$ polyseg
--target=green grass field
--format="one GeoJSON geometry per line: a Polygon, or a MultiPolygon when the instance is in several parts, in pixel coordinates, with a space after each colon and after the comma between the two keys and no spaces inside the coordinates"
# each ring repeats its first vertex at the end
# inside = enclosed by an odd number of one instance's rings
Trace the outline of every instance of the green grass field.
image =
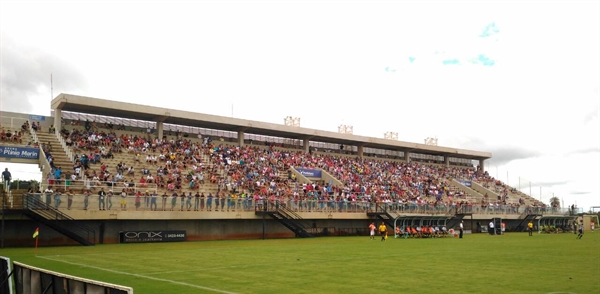
{"type": "Polygon", "coordinates": [[[303,239],[262,240],[100,245],[93,247],[57,247],[39,248],[36,257],[33,248],[1,249],[0,255],[9,257],[14,261],[82,277],[133,287],[135,293],[287,293],[539,293],[600,293],[600,232],[587,232],[582,240],[576,240],[574,234],[535,234],[532,238],[525,233],[514,233],[501,236],[491,236],[484,234],[466,235],[464,239],[452,238],[430,239],[389,239],[384,242],[363,237],[330,237],[303,239]]]}

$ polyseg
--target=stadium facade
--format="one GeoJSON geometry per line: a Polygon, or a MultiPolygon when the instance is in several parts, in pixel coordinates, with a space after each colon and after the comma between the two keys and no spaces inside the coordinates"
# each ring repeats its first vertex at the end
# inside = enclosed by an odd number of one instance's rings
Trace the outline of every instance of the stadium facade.
{"type": "MultiPolygon", "coordinates": [[[[252,199],[248,203],[236,202],[231,211],[151,211],[143,208],[132,210],[135,204],[133,197],[126,199],[129,209],[119,210],[117,201],[116,210],[97,210],[96,194],[92,195],[90,209],[84,210],[77,190],[74,209],[67,210],[64,206],[56,209],[40,195],[23,194],[16,191],[7,192],[3,188],[3,240],[7,246],[31,246],[31,232],[41,226],[40,246],[79,243],[87,245],[122,242],[124,233],[185,231],[185,240],[202,240],[297,237],[307,236],[364,234],[370,221],[385,222],[389,225],[425,225],[454,227],[463,219],[467,230],[479,230],[492,219],[501,220],[508,229],[521,230],[525,222],[532,221],[566,225],[574,217],[563,211],[514,210],[506,208],[482,211],[455,207],[442,209],[437,207],[405,206],[388,210],[388,206],[374,203],[366,205],[326,205],[318,209],[300,209],[294,204],[264,199],[259,203],[252,199]]],[[[360,157],[379,161],[414,162],[433,166],[483,169],[485,160],[491,158],[492,153],[361,136],[177,110],[66,94],[60,94],[50,102],[53,116],[48,117],[17,113],[2,112],[2,126],[18,130],[25,121],[40,123],[38,132],[31,131],[31,140],[41,144],[54,143],[53,155],[66,166],[73,164],[79,152],[67,146],[59,131],[64,128],[71,129],[81,121],[125,127],[123,131],[158,138],[178,136],[202,142],[198,137],[211,137],[217,144],[277,149],[283,152],[297,152],[333,154],[350,158],[360,157]]],[[[477,202],[484,194],[497,197],[495,192],[478,183],[450,179],[453,189],[472,195],[477,202]]],[[[320,176],[319,180],[312,176],[306,177],[300,171],[302,167],[291,167],[288,174],[292,174],[303,184],[317,183],[344,184],[325,170],[315,170],[320,176]]],[[[38,164],[44,175],[41,180],[42,186],[47,186],[47,175],[52,169],[42,150],[38,159],[0,157],[3,162],[38,164]]]]}

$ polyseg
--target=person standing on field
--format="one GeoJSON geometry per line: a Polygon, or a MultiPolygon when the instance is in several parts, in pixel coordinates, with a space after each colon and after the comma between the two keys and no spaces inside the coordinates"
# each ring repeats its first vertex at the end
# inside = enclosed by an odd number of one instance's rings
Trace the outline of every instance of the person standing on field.
{"type": "Polygon", "coordinates": [[[379,227],[379,231],[381,236],[381,241],[385,241],[385,238],[387,234],[387,228],[384,222],[382,222],[379,227]]]}
{"type": "Polygon", "coordinates": [[[463,238],[463,231],[464,227],[463,222],[462,220],[459,226],[459,238],[463,238]]]}
{"type": "Polygon", "coordinates": [[[376,227],[374,222],[372,222],[369,226],[370,235],[370,239],[373,240],[374,240],[375,233],[376,227]]]}
{"type": "Polygon", "coordinates": [[[533,224],[530,220],[528,224],[527,227],[528,225],[528,230],[529,236],[532,236],[533,226],[533,224]]]}

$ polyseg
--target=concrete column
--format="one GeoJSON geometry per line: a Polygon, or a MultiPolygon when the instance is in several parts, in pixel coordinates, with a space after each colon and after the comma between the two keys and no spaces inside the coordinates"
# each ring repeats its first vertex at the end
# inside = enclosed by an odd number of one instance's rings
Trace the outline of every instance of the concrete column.
{"type": "Polygon", "coordinates": [[[407,163],[410,162],[410,155],[409,157],[410,152],[408,151],[404,151],[404,159],[407,163]]]}
{"type": "Polygon", "coordinates": [[[444,156],[444,162],[446,166],[449,166],[450,165],[449,156],[444,156]]]}
{"type": "Polygon", "coordinates": [[[53,125],[56,131],[56,132],[60,132],[62,128],[61,122],[62,114],[62,110],[60,109],[54,109],[54,123],[53,125]]]}
{"type": "Polygon", "coordinates": [[[479,162],[479,164],[481,172],[484,172],[485,171],[484,166],[485,166],[484,163],[484,159],[480,159],[479,162]]]}
{"type": "Polygon", "coordinates": [[[363,151],[364,147],[359,145],[358,148],[358,155],[359,157],[363,157],[363,151]]]}
{"type": "Polygon", "coordinates": [[[156,121],[156,130],[158,138],[161,139],[163,138],[163,122],[158,121],[157,123],[156,121]]]}
{"type": "Polygon", "coordinates": [[[242,131],[238,131],[237,135],[238,139],[238,143],[240,147],[244,146],[244,132],[242,131]]]}
{"type": "Polygon", "coordinates": [[[309,153],[310,149],[309,150],[310,144],[310,140],[307,138],[306,137],[303,141],[303,147],[305,152],[308,153],[309,153]]]}

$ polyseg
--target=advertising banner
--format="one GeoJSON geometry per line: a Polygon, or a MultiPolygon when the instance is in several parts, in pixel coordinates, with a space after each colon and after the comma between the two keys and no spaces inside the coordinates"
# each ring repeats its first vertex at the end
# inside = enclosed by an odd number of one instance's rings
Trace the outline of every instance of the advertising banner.
{"type": "Polygon", "coordinates": [[[162,242],[169,242],[186,241],[186,230],[169,230],[167,231],[120,231],[120,243],[139,243],[162,242]]]}
{"type": "Polygon", "coordinates": [[[295,168],[298,172],[302,174],[303,176],[311,178],[321,178],[321,170],[310,169],[300,168],[295,168]]]}
{"type": "Polygon", "coordinates": [[[33,121],[45,121],[45,116],[35,115],[29,115],[29,119],[33,121]]]}
{"type": "Polygon", "coordinates": [[[458,180],[458,182],[459,182],[463,185],[469,187],[471,187],[471,181],[467,180],[458,180]]]}
{"type": "Polygon", "coordinates": [[[38,148],[24,147],[2,146],[0,146],[0,157],[16,158],[27,159],[37,159],[39,158],[39,154],[40,152],[38,148]]]}

